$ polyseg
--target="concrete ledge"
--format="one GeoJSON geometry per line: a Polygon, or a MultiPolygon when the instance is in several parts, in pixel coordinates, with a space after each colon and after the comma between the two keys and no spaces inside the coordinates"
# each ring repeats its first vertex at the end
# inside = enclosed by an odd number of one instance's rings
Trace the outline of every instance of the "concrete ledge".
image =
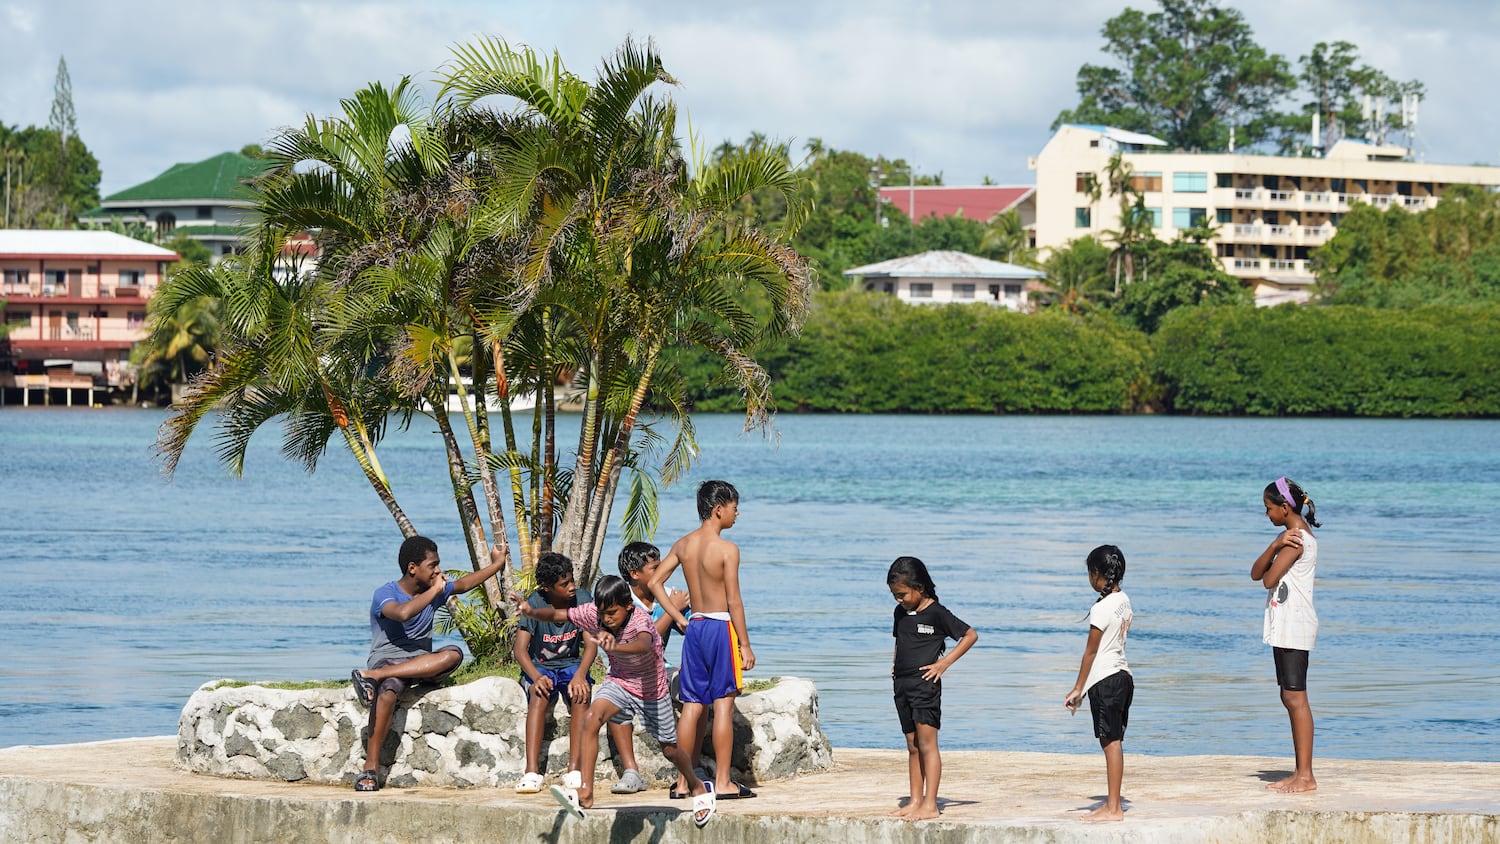
{"type": "Polygon", "coordinates": [[[582,821],[565,818],[546,795],[516,796],[507,789],[410,788],[357,795],[346,787],[223,778],[187,773],[172,765],[175,740],[165,738],[0,750],[0,842],[191,841],[464,842],[468,841],[641,842],[693,841],[697,844],[836,841],[850,844],[993,841],[1060,842],[1316,842],[1480,842],[1500,840],[1499,764],[1318,760],[1319,793],[1286,797],[1266,791],[1264,781],[1286,770],[1286,760],[1248,757],[1126,757],[1127,821],[1098,827],[1077,822],[1078,813],[1094,804],[1104,785],[1100,755],[945,752],[941,821],[912,825],[883,817],[907,791],[905,753],[885,750],[838,750],[835,770],[762,785],[759,799],[725,802],[706,831],[694,830],[684,801],[670,802],[660,790],[629,796],[599,795],[599,805],[582,821]]]}

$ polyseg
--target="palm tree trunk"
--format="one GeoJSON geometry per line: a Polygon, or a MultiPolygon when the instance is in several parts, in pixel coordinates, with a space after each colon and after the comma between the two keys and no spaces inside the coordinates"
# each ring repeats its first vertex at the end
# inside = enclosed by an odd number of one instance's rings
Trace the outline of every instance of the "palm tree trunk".
{"type": "MultiPolygon", "coordinates": [[[[492,448],[485,394],[485,386],[488,380],[483,353],[484,347],[476,331],[471,336],[471,367],[475,401],[473,426],[471,430],[477,466],[480,472],[483,492],[488,512],[494,545],[501,548],[507,561],[511,558],[508,534],[499,491],[491,465],[492,448]]],[[[499,573],[501,580],[501,596],[507,592],[510,568],[506,565],[499,573]]],[[[457,375],[456,359],[450,348],[449,357],[450,365],[457,375]]],[[[486,548],[485,565],[489,561],[486,548]]]]}
{"type": "Polygon", "coordinates": [[[361,424],[357,430],[351,431],[352,424],[340,427],[346,445],[379,498],[384,503],[394,519],[404,538],[417,535],[417,531],[394,497],[388,481],[379,464],[372,445],[370,444],[361,424]]]}
{"type": "MultiPolygon", "coordinates": [[[[520,467],[511,459],[509,471],[518,544],[522,569],[527,571],[535,565],[535,557],[530,536],[528,511],[520,467]]],[[[510,404],[511,397],[509,381],[505,372],[503,343],[495,338],[490,345],[496,381],[496,393],[498,398],[507,452],[512,455],[518,453],[510,404]]]]}
{"type": "Polygon", "coordinates": [[[544,421],[544,439],[542,455],[542,490],[540,499],[539,536],[539,551],[550,551],[552,546],[555,508],[555,497],[554,480],[556,468],[555,414],[555,392],[556,382],[552,351],[551,318],[550,309],[543,312],[544,353],[543,368],[544,384],[539,382],[537,401],[546,403],[543,409],[544,421]]]}
{"type": "Polygon", "coordinates": [[[574,561],[575,579],[580,582],[579,560],[585,549],[583,532],[588,516],[588,494],[594,475],[594,459],[599,423],[603,408],[598,399],[599,385],[597,374],[599,361],[596,354],[585,361],[587,386],[572,486],[562,525],[555,543],[562,553],[574,561]]]}
{"type": "MultiPolygon", "coordinates": [[[[660,346],[653,346],[648,353],[627,414],[621,421],[610,450],[606,453],[597,478],[594,483],[593,497],[589,505],[588,517],[585,527],[583,547],[590,553],[585,560],[585,575],[596,575],[598,571],[598,558],[596,549],[600,547],[607,528],[610,494],[617,484],[617,475],[632,434],[636,418],[643,404],[660,350],[660,346]]],[[[592,582],[592,577],[587,577],[583,582],[592,582]]]]}
{"type": "MultiPolygon", "coordinates": [[[[445,408],[446,394],[439,393],[428,398],[435,409],[434,418],[438,425],[444,444],[451,484],[473,570],[478,570],[483,567],[482,559],[487,561],[488,547],[484,529],[472,491],[466,476],[466,469],[459,444],[445,408]]],[[[499,608],[504,607],[504,597],[494,578],[485,581],[486,596],[492,606],[499,608]]]]}

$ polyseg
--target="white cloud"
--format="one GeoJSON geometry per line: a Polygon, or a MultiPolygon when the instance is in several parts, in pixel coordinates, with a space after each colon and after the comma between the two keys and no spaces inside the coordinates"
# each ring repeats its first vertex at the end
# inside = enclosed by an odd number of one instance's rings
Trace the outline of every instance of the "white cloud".
{"type": "MultiPolygon", "coordinates": [[[[1057,113],[1076,104],[1075,76],[1080,64],[1106,62],[1099,28],[1126,5],[1122,0],[1070,2],[1064,15],[1056,3],[766,0],[732,6],[676,0],[594,0],[548,4],[479,0],[416,4],[389,0],[223,0],[212,4],[163,0],[105,4],[80,0],[14,0],[0,9],[0,119],[9,124],[46,123],[58,55],[67,54],[81,134],[101,161],[106,194],[143,181],[179,160],[196,160],[266,138],[309,113],[326,114],[365,83],[417,76],[430,96],[432,71],[448,59],[451,45],[488,33],[561,54],[568,67],[587,76],[628,35],[653,39],[682,86],[670,91],[708,145],[758,132],[802,143],[817,136],[833,147],[904,157],[952,183],[974,183],[986,174],[1006,183],[1031,180],[1024,161],[1044,144],[1057,113]]],[[[1318,40],[1350,39],[1370,62],[1399,78],[1420,78],[1429,86],[1420,129],[1431,161],[1500,161],[1495,117],[1476,99],[1479,81],[1496,77],[1500,64],[1500,5],[1476,0],[1442,0],[1416,5],[1397,0],[1336,0],[1310,5],[1300,0],[1237,3],[1262,45],[1294,62],[1318,40]]]]}

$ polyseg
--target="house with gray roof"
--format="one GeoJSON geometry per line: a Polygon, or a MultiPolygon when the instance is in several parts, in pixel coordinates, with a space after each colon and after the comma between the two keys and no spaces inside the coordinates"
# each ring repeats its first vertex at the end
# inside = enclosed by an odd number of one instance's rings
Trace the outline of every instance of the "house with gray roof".
{"type": "Polygon", "coordinates": [[[155,230],[161,242],[181,233],[209,247],[215,261],[240,249],[245,225],[249,222],[249,195],[246,184],[269,169],[271,162],[247,157],[236,152],[225,152],[201,161],[176,164],[154,178],[106,197],[99,207],[80,216],[82,223],[106,224],[113,220],[142,223],[155,230]]]}
{"type": "Polygon", "coordinates": [[[849,269],[842,274],[867,290],[888,293],[910,304],[941,304],[982,303],[1017,311],[1031,311],[1030,293],[1043,288],[1044,273],[1034,269],[949,250],[934,250],[849,269]]]}

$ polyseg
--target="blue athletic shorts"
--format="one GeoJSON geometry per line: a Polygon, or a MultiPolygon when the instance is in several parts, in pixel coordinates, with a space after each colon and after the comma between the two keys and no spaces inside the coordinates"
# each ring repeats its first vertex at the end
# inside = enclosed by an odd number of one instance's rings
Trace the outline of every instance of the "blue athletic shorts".
{"type": "MultiPolygon", "coordinates": [[[[548,698],[549,703],[555,702],[559,696],[564,692],[579,668],[579,663],[555,669],[551,669],[539,665],[535,666],[540,674],[551,678],[553,686],[548,698]]],[[[529,697],[532,681],[524,672],[520,675],[523,690],[529,697]]],[[[587,682],[592,686],[593,680],[592,676],[586,675],[587,682]]]]}
{"type": "Polygon", "coordinates": [[[710,704],[717,699],[738,694],[742,685],[742,662],[736,635],[730,622],[696,614],[690,621],[683,639],[679,672],[680,698],[683,703],[710,704]]]}

